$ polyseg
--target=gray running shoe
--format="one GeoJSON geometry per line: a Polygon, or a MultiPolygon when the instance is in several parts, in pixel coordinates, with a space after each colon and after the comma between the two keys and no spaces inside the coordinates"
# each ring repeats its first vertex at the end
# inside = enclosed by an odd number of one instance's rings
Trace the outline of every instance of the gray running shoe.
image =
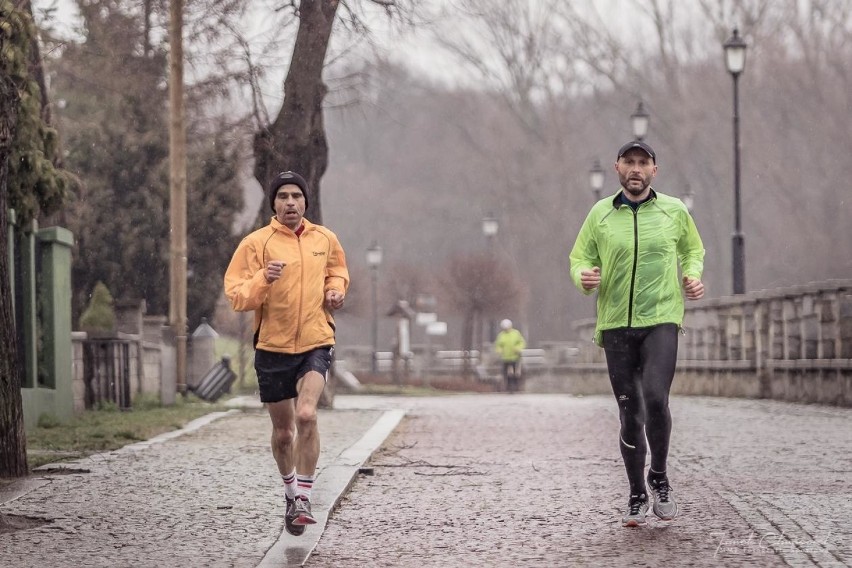
{"type": "Polygon", "coordinates": [[[625,527],[637,527],[646,524],[646,515],[648,508],[648,502],[646,493],[639,495],[631,495],[630,497],[627,511],[622,519],[623,525],[625,527]]]}
{"type": "Polygon", "coordinates": [[[299,536],[303,534],[305,530],[305,525],[295,525],[294,523],[297,517],[295,500],[285,496],[286,500],[285,528],[288,533],[295,536],[299,536]]]}
{"type": "Polygon", "coordinates": [[[653,513],[662,520],[673,520],[676,516],[678,511],[678,507],[673,495],[673,491],[667,479],[653,480],[649,476],[648,482],[653,498],[653,513]]]}
{"type": "Polygon", "coordinates": [[[296,516],[293,521],[293,525],[305,527],[303,525],[315,524],[316,521],[311,512],[311,505],[308,499],[297,497],[295,500],[294,511],[296,516]]]}

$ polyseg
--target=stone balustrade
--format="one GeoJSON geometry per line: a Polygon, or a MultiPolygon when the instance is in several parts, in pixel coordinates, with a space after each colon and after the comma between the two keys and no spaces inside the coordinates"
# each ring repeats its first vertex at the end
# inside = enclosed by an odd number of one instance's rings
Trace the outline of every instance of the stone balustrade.
{"type": "MultiPolygon", "coordinates": [[[[679,363],[673,393],[684,394],[762,398],[852,406],[852,280],[831,280],[786,288],[751,292],[747,294],[688,302],[679,349],[679,363]]],[[[574,328],[582,340],[576,360],[553,371],[547,386],[537,390],[552,389],[554,383],[563,382],[571,390],[590,392],[609,392],[603,350],[592,344],[594,319],[576,321],[574,328]]]]}

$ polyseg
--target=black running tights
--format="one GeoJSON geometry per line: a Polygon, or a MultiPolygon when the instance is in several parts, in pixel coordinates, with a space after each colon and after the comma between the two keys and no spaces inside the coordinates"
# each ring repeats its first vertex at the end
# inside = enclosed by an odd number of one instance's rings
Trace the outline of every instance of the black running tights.
{"type": "Polygon", "coordinates": [[[644,328],[627,328],[604,331],[602,341],[605,352],[612,389],[618,403],[621,427],[619,444],[632,494],[645,493],[644,469],[647,449],[651,451],[651,469],[657,472],[665,472],[672,424],[668,401],[675,370],[678,344],[678,326],[674,324],[663,324],[644,328]]]}

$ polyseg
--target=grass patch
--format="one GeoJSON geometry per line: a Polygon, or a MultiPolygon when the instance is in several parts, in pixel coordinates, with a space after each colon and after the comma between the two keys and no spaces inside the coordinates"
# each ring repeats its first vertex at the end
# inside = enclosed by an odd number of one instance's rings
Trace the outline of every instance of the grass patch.
{"type": "Polygon", "coordinates": [[[189,422],[209,413],[226,409],[223,405],[206,403],[191,396],[186,399],[179,396],[173,406],[165,407],[155,403],[148,397],[135,401],[132,410],[122,411],[109,407],[103,409],[86,411],[76,416],[69,423],[56,427],[51,420],[27,433],[28,462],[31,469],[50,463],[83,457],[95,453],[117,449],[132,442],[146,440],[163,433],[181,428],[189,422]]]}

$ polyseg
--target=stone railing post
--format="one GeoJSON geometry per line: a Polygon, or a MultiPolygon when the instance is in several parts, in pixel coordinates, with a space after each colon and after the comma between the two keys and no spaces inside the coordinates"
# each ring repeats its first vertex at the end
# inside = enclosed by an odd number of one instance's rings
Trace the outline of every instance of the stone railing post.
{"type": "Polygon", "coordinates": [[[784,348],[783,359],[788,360],[800,359],[801,350],[800,331],[798,319],[798,303],[796,298],[786,296],[783,300],[783,324],[784,348]]]}
{"type": "Polygon", "coordinates": [[[20,282],[22,287],[21,294],[22,301],[20,305],[23,336],[23,351],[21,355],[24,361],[24,373],[21,386],[25,388],[35,388],[38,382],[37,371],[38,367],[37,336],[37,309],[36,236],[38,229],[38,224],[36,220],[32,220],[30,230],[25,232],[22,237],[20,282]]]}
{"type": "Polygon", "coordinates": [[[814,359],[818,358],[818,350],[820,329],[816,307],[815,297],[813,293],[808,291],[801,299],[800,331],[801,343],[801,357],[805,359],[814,359]]]}
{"type": "Polygon", "coordinates": [[[775,360],[783,359],[785,350],[784,329],[784,322],[783,301],[774,298],[769,300],[768,305],[768,346],[768,358],[775,360]]]}
{"type": "Polygon", "coordinates": [[[836,353],[838,353],[840,358],[848,359],[852,359],[852,293],[847,291],[838,296],[838,316],[839,320],[838,329],[838,336],[836,342],[836,353]]]}
{"type": "Polygon", "coordinates": [[[833,291],[827,291],[820,294],[817,306],[818,310],[819,332],[820,337],[816,356],[820,359],[831,359],[837,357],[836,343],[839,333],[839,311],[838,294],[833,291]]]}
{"type": "Polygon", "coordinates": [[[765,398],[771,396],[771,372],[768,367],[767,359],[771,358],[771,338],[772,326],[770,312],[770,303],[763,299],[758,299],[754,305],[752,319],[754,346],[753,359],[760,386],[760,396],[765,398]]]}
{"type": "Polygon", "coordinates": [[[70,419],[73,415],[73,369],[71,335],[72,328],[71,315],[71,266],[72,258],[71,251],[74,241],[72,233],[66,229],[58,227],[49,227],[38,232],[41,254],[41,290],[43,305],[41,320],[43,343],[43,361],[46,374],[44,378],[45,386],[56,389],[54,410],[57,417],[62,421],[70,419]]]}
{"type": "Polygon", "coordinates": [[[753,362],[756,362],[757,338],[757,329],[755,317],[756,307],[756,301],[752,300],[742,305],[741,320],[741,359],[753,362]]]}

